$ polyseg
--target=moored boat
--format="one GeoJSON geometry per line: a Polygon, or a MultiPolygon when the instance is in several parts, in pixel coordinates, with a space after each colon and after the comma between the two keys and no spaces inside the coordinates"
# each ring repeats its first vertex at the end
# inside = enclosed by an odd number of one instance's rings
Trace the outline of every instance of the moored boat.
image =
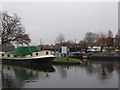
{"type": "Polygon", "coordinates": [[[82,59],[88,59],[89,58],[89,54],[80,52],[71,52],[69,57],[71,58],[82,59]]]}
{"type": "Polygon", "coordinates": [[[24,63],[28,64],[32,63],[47,64],[52,62],[55,57],[54,54],[53,56],[49,50],[39,50],[41,49],[35,46],[30,46],[28,47],[17,47],[15,51],[11,52],[1,52],[0,55],[1,58],[3,63],[11,62],[14,63],[24,63]]]}
{"type": "Polygon", "coordinates": [[[83,60],[84,59],[88,59],[89,58],[89,54],[86,53],[82,55],[83,60]]]}
{"type": "Polygon", "coordinates": [[[69,57],[71,58],[82,59],[83,53],[79,52],[70,52],[70,56],[69,57]]]}

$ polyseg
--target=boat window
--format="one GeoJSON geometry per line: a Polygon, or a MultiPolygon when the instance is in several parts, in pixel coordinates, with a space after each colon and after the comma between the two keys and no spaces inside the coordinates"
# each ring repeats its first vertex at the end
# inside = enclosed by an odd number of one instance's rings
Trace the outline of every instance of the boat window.
{"type": "Polygon", "coordinates": [[[73,54],[74,57],[76,54],[73,54]]]}
{"type": "Polygon", "coordinates": [[[4,54],[1,55],[4,56],[4,54]]]}
{"type": "Polygon", "coordinates": [[[48,51],[47,50],[46,55],[48,55],[48,51]]]}
{"type": "Polygon", "coordinates": [[[13,56],[16,57],[16,55],[13,56]]]}
{"type": "Polygon", "coordinates": [[[10,57],[9,53],[7,56],[10,57]]]}
{"type": "Polygon", "coordinates": [[[38,55],[38,53],[35,54],[38,55]]]}
{"type": "Polygon", "coordinates": [[[78,55],[79,55],[79,53],[75,54],[78,55]]]}

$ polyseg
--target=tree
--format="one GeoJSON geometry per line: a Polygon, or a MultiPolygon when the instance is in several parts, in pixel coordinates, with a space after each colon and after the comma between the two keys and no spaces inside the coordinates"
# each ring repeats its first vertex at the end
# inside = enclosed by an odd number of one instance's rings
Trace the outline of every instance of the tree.
{"type": "Polygon", "coordinates": [[[88,44],[88,46],[91,46],[95,44],[97,40],[98,36],[98,34],[97,33],[87,32],[85,35],[85,37],[83,41],[87,43],[85,44],[88,44]]]}
{"type": "Polygon", "coordinates": [[[65,41],[64,34],[60,33],[57,37],[56,40],[57,43],[61,43],[61,44],[65,41]]]}
{"type": "Polygon", "coordinates": [[[115,39],[115,43],[116,49],[117,47],[120,51],[120,35],[118,34],[116,34],[115,39]]]}
{"type": "Polygon", "coordinates": [[[113,38],[113,34],[111,30],[109,30],[108,33],[108,37],[109,37],[113,38]]]}
{"type": "Polygon", "coordinates": [[[111,30],[109,30],[108,33],[108,35],[106,39],[106,45],[110,47],[111,46],[113,46],[113,42],[114,44],[113,39],[113,34],[111,30]]]}
{"type": "Polygon", "coordinates": [[[106,41],[107,35],[102,32],[100,32],[99,35],[98,40],[97,38],[96,44],[100,46],[105,46],[106,45],[106,41]]]}
{"type": "Polygon", "coordinates": [[[103,49],[106,45],[106,41],[107,35],[105,33],[101,32],[100,31],[98,38],[96,42],[96,45],[101,46],[101,52],[103,49]]]}
{"type": "Polygon", "coordinates": [[[68,40],[67,43],[71,44],[75,44],[75,42],[71,40],[68,40]]]}
{"type": "Polygon", "coordinates": [[[66,44],[70,49],[70,47],[74,47],[75,46],[75,42],[71,40],[68,40],[66,43],[66,44]]]}
{"type": "Polygon", "coordinates": [[[106,44],[108,47],[109,52],[110,50],[110,46],[111,48],[114,44],[113,38],[113,34],[111,30],[109,30],[108,33],[108,35],[106,39],[106,44]]]}
{"type": "Polygon", "coordinates": [[[7,12],[2,12],[0,18],[1,25],[0,32],[2,40],[2,45],[6,44],[4,43],[10,43],[8,42],[12,43],[19,44],[23,45],[24,44],[28,45],[31,41],[31,40],[28,34],[26,34],[25,29],[21,23],[21,19],[15,14],[12,16],[8,15],[7,12]]]}
{"type": "Polygon", "coordinates": [[[114,38],[108,37],[106,39],[106,45],[109,47],[114,45],[113,39],[114,38]]]}
{"type": "Polygon", "coordinates": [[[83,48],[87,48],[88,47],[88,43],[84,40],[81,40],[80,43],[80,47],[83,48]]]}
{"type": "Polygon", "coordinates": [[[9,42],[7,43],[5,43],[2,47],[2,51],[6,52],[10,52],[15,50],[15,48],[13,44],[9,42]]]}

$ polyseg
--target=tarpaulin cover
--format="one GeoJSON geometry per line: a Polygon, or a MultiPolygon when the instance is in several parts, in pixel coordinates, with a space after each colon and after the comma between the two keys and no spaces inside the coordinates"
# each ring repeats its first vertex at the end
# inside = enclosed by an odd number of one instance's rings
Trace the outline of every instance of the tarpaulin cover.
{"type": "Polygon", "coordinates": [[[14,53],[15,56],[23,56],[28,55],[33,53],[31,52],[35,52],[40,51],[40,48],[35,46],[30,46],[28,47],[17,47],[15,52],[14,53]]]}

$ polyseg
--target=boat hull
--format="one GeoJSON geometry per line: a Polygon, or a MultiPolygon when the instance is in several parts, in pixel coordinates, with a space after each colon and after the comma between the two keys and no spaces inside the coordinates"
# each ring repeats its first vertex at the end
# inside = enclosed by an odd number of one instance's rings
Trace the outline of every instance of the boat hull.
{"type": "Polygon", "coordinates": [[[14,64],[20,64],[29,65],[34,63],[35,64],[52,64],[52,62],[55,57],[45,57],[47,58],[42,58],[28,59],[19,59],[21,60],[17,59],[4,59],[3,57],[2,62],[4,64],[9,64],[7,63],[14,64]]]}

